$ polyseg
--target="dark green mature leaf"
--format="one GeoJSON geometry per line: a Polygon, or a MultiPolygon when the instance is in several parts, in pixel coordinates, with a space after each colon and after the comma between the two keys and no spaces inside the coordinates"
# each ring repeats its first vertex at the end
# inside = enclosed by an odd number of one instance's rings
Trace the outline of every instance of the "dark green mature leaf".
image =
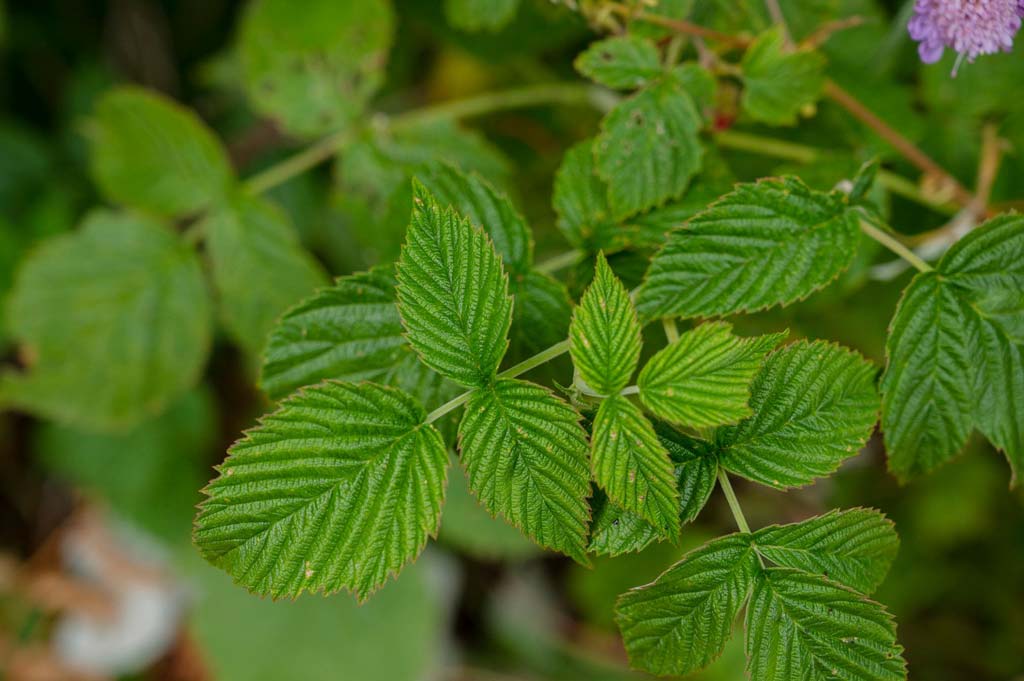
{"type": "Polygon", "coordinates": [[[605,251],[612,252],[625,248],[629,243],[627,232],[614,221],[608,203],[608,187],[598,174],[594,157],[594,140],[588,139],[575,145],[566,152],[555,177],[553,205],[558,217],[557,226],[569,243],[575,248],[589,252],[605,251]]]}
{"type": "Polygon", "coordinates": [[[280,314],[325,283],[327,278],[319,265],[300,245],[286,215],[275,206],[263,200],[239,195],[212,211],[202,225],[225,326],[238,343],[254,355],[258,355],[266,344],[267,336],[280,314]]]}
{"type": "Polygon", "coordinates": [[[692,317],[755,311],[776,305],[792,303],[827,285],[851,264],[860,239],[858,217],[841,192],[824,193],[812,190],[795,177],[741,185],[669,236],[669,240],[653,260],[638,296],[638,309],[647,318],[671,316],[692,317]]]}
{"type": "Polygon", "coordinates": [[[608,184],[608,198],[613,217],[620,220],[647,209],[659,206],[682,195],[693,177],[701,168],[704,151],[699,138],[702,121],[691,97],[676,79],[668,78],[644,89],[615,107],[602,121],[602,131],[593,144],[598,172],[608,184]]]}
{"type": "Polygon", "coordinates": [[[778,28],[773,28],[760,36],[748,50],[741,65],[744,87],[742,99],[743,108],[753,119],[772,125],[795,125],[801,109],[815,103],[820,95],[824,85],[826,60],[821,54],[813,50],[801,49],[794,51],[786,49],[784,33],[778,28]]]}
{"type": "Polygon", "coordinates": [[[468,31],[495,31],[506,25],[514,16],[521,0],[444,0],[444,9],[448,22],[453,26],[468,31]]]}
{"type": "Polygon", "coordinates": [[[570,350],[574,365],[588,385],[602,395],[613,395],[625,388],[638,363],[641,346],[641,329],[628,292],[609,266],[603,254],[598,255],[594,279],[574,313],[570,329],[570,350]]]}
{"type": "Polygon", "coordinates": [[[749,415],[750,385],[765,356],[786,334],[778,334],[749,338],[733,336],[731,324],[711,321],[682,334],[678,340],[660,351],[649,360],[638,377],[641,401],[658,417],[680,425],[699,428],[735,423],[749,415]]]}
{"type": "Polygon", "coordinates": [[[799,341],[771,354],[752,385],[750,405],[755,415],[734,426],[724,426],[715,432],[714,441],[719,449],[721,465],[729,471],[763,484],[782,489],[807,484],[836,470],[842,461],[858,453],[870,436],[877,418],[879,403],[874,381],[876,368],[857,353],[822,341],[799,341]]]}
{"type": "Polygon", "coordinates": [[[334,285],[319,292],[287,312],[273,330],[266,347],[260,382],[263,389],[274,399],[280,399],[298,388],[329,378],[353,382],[364,380],[379,381],[409,352],[395,301],[394,280],[390,267],[379,267],[367,272],[339,278],[334,285]]]}
{"type": "Polygon", "coordinates": [[[812,681],[838,679],[845,681],[899,681],[906,678],[905,664],[891,615],[880,605],[851,590],[833,584],[819,576],[784,568],[764,570],[758,578],[746,614],[746,648],[748,660],[747,670],[751,678],[766,681],[812,681]]]}
{"type": "Polygon", "coordinates": [[[132,86],[120,86],[100,97],[87,131],[92,147],[91,159],[93,176],[100,189],[110,200],[161,215],[180,216],[197,212],[226,195],[234,181],[233,172],[225,151],[217,138],[195,113],[160,94],[132,86]]]}
{"type": "Polygon", "coordinates": [[[749,535],[735,534],[712,541],[690,553],[651,584],[631,590],[620,597],[616,607],[616,617],[632,667],[657,675],[682,675],[704,668],[720,655],[731,635],[732,626],[754,583],[759,568],[749,535]]]}
{"type": "Polygon", "coordinates": [[[778,565],[820,575],[865,594],[871,594],[883,581],[899,549],[899,540],[892,522],[879,512],[872,509],[857,508],[843,511],[837,510],[793,524],[769,526],[755,532],[754,539],[757,550],[763,556],[778,565]]]}
{"type": "Polygon", "coordinates": [[[157,413],[199,381],[211,341],[211,305],[198,258],[174,233],[160,224],[138,216],[102,211],[88,216],[79,231],[45,241],[24,261],[8,302],[9,331],[19,342],[30,367],[25,373],[6,372],[0,378],[0,399],[54,420],[90,430],[126,429],[157,413]]]}
{"type": "MultiPolygon", "coordinates": [[[[704,507],[715,486],[718,468],[717,456],[711,443],[692,438],[661,422],[654,422],[655,431],[663,447],[667,450],[674,467],[675,485],[679,492],[679,515],[681,524],[693,521],[704,507]]],[[[636,514],[630,513],[608,502],[603,493],[598,490],[592,503],[594,510],[589,551],[596,554],[614,556],[624,553],[640,551],[659,538],[660,534],[656,528],[636,514]]]]}
{"type": "Polygon", "coordinates": [[[362,113],[366,104],[383,82],[384,66],[392,39],[394,16],[389,0],[361,0],[357,2],[336,2],[332,0],[311,0],[304,2],[300,12],[290,0],[254,0],[248,7],[242,21],[239,37],[239,51],[244,73],[246,90],[256,109],[279,120],[288,130],[301,135],[314,135],[345,127],[362,113]]]}
{"type": "Polygon", "coordinates": [[[443,209],[421,184],[414,185],[414,207],[412,221],[397,269],[398,281],[398,304],[409,342],[426,364],[440,373],[464,385],[474,387],[487,385],[493,381],[496,370],[508,346],[508,330],[511,322],[512,300],[508,294],[508,280],[499,258],[486,234],[450,209],[443,209]]]}
{"type": "Polygon", "coordinates": [[[671,538],[678,536],[680,527],[679,516],[679,497],[672,464],[666,450],[656,435],[652,426],[640,410],[627,397],[612,395],[601,402],[594,420],[592,436],[592,466],[595,480],[606,492],[611,501],[628,512],[637,514],[657,528],[660,535],[671,538]]]}
{"type": "Polygon", "coordinates": [[[523,381],[499,379],[492,385],[473,392],[458,431],[461,455],[469,477],[470,488],[492,514],[500,514],[521,529],[543,547],[558,550],[586,565],[585,547],[590,511],[586,500],[590,493],[586,438],[577,412],[545,388],[523,381]]]}
{"type": "Polygon", "coordinates": [[[615,89],[631,90],[642,87],[663,73],[658,51],[654,44],[646,39],[626,35],[608,38],[594,43],[575,59],[575,68],[584,76],[602,85],[615,89]]]}
{"type": "Polygon", "coordinates": [[[883,380],[883,422],[891,470],[903,479],[932,469],[962,450],[973,424],[1007,455],[1015,481],[1024,461],[1024,307],[1024,218],[1012,214],[995,218],[970,233],[949,250],[933,272],[919,274],[905,292],[892,323],[887,343],[888,365],[883,380]]]}
{"type": "Polygon", "coordinates": [[[428,538],[437,532],[444,495],[448,458],[441,436],[433,426],[424,423],[426,414],[416,401],[399,390],[370,383],[353,384],[330,381],[297,392],[231,448],[218,477],[209,484],[196,521],[195,541],[206,560],[229,572],[236,581],[255,593],[294,597],[304,592],[350,590],[362,601],[422,551],[428,538]]]}
{"type": "Polygon", "coordinates": [[[573,308],[565,285],[548,275],[533,270],[522,274],[514,275],[510,283],[514,301],[514,310],[511,345],[523,355],[532,355],[566,339],[573,308]]]}

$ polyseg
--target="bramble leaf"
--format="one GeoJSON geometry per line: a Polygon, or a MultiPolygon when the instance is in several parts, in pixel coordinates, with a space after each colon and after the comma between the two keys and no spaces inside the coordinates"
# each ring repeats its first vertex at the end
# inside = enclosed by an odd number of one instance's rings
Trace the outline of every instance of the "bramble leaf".
{"type": "Polygon", "coordinates": [[[234,175],[225,150],[213,133],[197,115],[161,94],[130,86],[120,86],[104,94],[97,102],[95,114],[87,129],[91,145],[91,172],[100,190],[112,201],[164,216],[183,216],[198,212],[226,195],[234,182],[234,175]]]}
{"type": "Polygon", "coordinates": [[[892,523],[881,513],[872,509],[857,508],[843,511],[836,510],[798,523],[766,527],[754,533],[754,540],[758,553],[778,565],[820,575],[865,594],[870,594],[881,584],[899,550],[899,540],[892,523]]]}
{"type": "Polygon", "coordinates": [[[809,189],[799,178],[788,177],[741,185],[681,228],[671,233],[666,244],[653,259],[637,299],[641,315],[649,319],[670,316],[693,317],[757,311],[775,305],[796,302],[828,284],[851,264],[860,238],[858,217],[841,192],[824,193],[809,189]]]}
{"type": "Polygon", "coordinates": [[[745,111],[755,120],[772,125],[796,125],[801,110],[815,103],[819,97],[824,85],[826,60],[820,53],[807,49],[787,51],[784,36],[780,28],[774,28],[760,35],[747,51],[741,64],[743,84],[742,104],[745,111]]]}
{"type": "Polygon", "coordinates": [[[720,463],[725,469],[754,481],[780,489],[805,485],[836,470],[842,461],[858,453],[871,434],[877,418],[879,403],[874,381],[875,367],[855,352],[821,341],[799,341],[772,353],[752,384],[750,405],[754,415],[735,426],[725,426],[716,430],[713,439],[720,452],[720,463]]]}
{"type": "Polygon", "coordinates": [[[699,138],[702,121],[691,97],[676,79],[668,78],[645,88],[615,107],[603,120],[600,134],[593,145],[599,175],[608,183],[608,198],[613,218],[620,220],[647,209],[659,206],[682,195],[694,175],[701,169],[704,151],[699,138]]]}
{"type": "Polygon", "coordinates": [[[679,533],[679,493],[677,489],[672,462],[650,423],[640,410],[627,397],[612,395],[601,402],[594,420],[592,438],[592,465],[595,481],[604,490],[613,503],[653,524],[660,535],[674,539],[679,533]]]}
{"type": "Polygon", "coordinates": [[[640,88],[663,73],[658,51],[654,44],[645,39],[627,35],[611,37],[594,43],[576,58],[574,65],[577,71],[586,77],[609,88],[627,90],[640,88]]]}
{"type": "Polygon", "coordinates": [[[763,571],[757,579],[746,615],[746,637],[747,671],[752,679],[771,681],[822,681],[833,679],[848,681],[900,681],[906,678],[905,664],[891,615],[880,605],[851,590],[833,584],[819,576],[784,568],[771,568],[763,571]]]}
{"type": "Polygon", "coordinates": [[[268,334],[281,313],[325,283],[326,279],[321,267],[301,246],[285,214],[272,204],[263,200],[239,195],[228,202],[217,206],[201,224],[212,268],[213,280],[219,297],[220,313],[228,330],[238,343],[254,355],[259,355],[266,343],[268,334]]]}
{"type": "Polygon", "coordinates": [[[211,342],[211,302],[198,257],[178,236],[160,224],[137,215],[98,211],[88,216],[79,231],[49,239],[32,252],[22,265],[8,301],[9,332],[21,345],[29,366],[24,373],[8,371],[0,375],[0,399],[40,415],[88,430],[124,430],[161,411],[199,381],[211,342]]]}
{"type": "Polygon", "coordinates": [[[651,584],[628,591],[617,601],[615,618],[621,631],[632,667],[657,675],[682,675],[704,668],[720,655],[731,635],[732,626],[754,583],[759,568],[749,535],[733,534],[712,541],[689,553],[651,584]]]}
{"type": "Polygon", "coordinates": [[[532,270],[516,276],[510,283],[514,300],[514,312],[511,345],[523,354],[532,355],[566,339],[573,308],[565,285],[548,275],[532,270]]]}
{"type": "Polygon", "coordinates": [[[711,321],[682,334],[679,339],[654,355],[641,371],[637,382],[644,405],[658,417],[680,425],[699,428],[735,423],[749,415],[750,385],[765,356],[786,334],[778,334],[749,338],[733,336],[730,323],[711,321]]]}
{"type": "Polygon", "coordinates": [[[625,388],[638,363],[641,346],[640,325],[628,293],[620,280],[615,276],[603,254],[598,255],[594,279],[574,313],[570,329],[570,350],[574,365],[586,383],[601,395],[613,395],[625,388]]]}
{"type": "Polygon", "coordinates": [[[605,251],[612,252],[625,248],[629,242],[626,232],[613,220],[608,203],[608,187],[597,173],[594,155],[594,140],[589,139],[578,143],[567,151],[556,174],[554,184],[553,205],[558,217],[557,226],[569,243],[575,248],[589,252],[605,251]]]}
{"type": "Polygon", "coordinates": [[[414,187],[414,206],[412,220],[397,268],[399,309],[410,343],[426,364],[440,373],[466,386],[477,387],[490,384],[508,345],[508,330],[511,322],[512,300],[508,294],[508,280],[499,258],[486,234],[451,209],[442,209],[425,188],[417,183],[414,187]]]}
{"type": "Polygon", "coordinates": [[[370,383],[353,384],[329,381],[293,394],[234,445],[219,470],[220,475],[204,490],[207,496],[196,519],[195,542],[206,559],[230,573],[236,581],[254,593],[295,597],[304,592],[350,590],[363,601],[423,550],[429,536],[436,535],[444,496],[448,458],[441,436],[433,426],[424,423],[425,413],[415,400],[398,390],[370,383]]]}
{"type": "Polygon", "coordinates": [[[444,9],[447,20],[452,26],[467,31],[495,31],[503,27],[512,20],[519,5],[520,0],[444,0],[444,9]]]}
{"type": "Polygon", "coordinates": [[[586,565],[585,546],[590,513],[587,501],[590,491],[586,438],[576,411],[545,388],[523,381],[499,378],[493,385],[474,391],[467,405],[459,430],[459,446],[463,463],[468,473],[470,488],[492,514],[500,514],[543,547],[560,551],[586,565]]]}

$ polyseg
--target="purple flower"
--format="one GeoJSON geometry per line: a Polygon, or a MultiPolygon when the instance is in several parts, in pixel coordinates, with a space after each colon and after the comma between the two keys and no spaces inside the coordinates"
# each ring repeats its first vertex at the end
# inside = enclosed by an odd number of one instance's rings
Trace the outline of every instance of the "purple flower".
{"type": "Polygon", "coordinates": [[[1020,29],[1024,15],[1024,0],[916,0],[913,15],[908,24],[910,37],[919,42],[918,48],[921,59],[926,63],[934,63],[940,59],[946,46],[960,54],[954,71],[964,59],[972,63],[978,55],[1011,50],[1015,33],[1020,29]]]}

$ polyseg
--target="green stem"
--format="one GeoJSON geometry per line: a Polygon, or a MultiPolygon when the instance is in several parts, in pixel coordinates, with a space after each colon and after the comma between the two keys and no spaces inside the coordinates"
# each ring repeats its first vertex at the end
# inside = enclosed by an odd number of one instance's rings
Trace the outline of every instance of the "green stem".
{"type": "Polygon", "coordinates": [[[663,318],[663,326],[669,345],[679,340],[679,334],[675,319],[671,318],[663,318]]]}
{"type": "Polygon", "coordinates": [[[719,468],[718,473],[718,480],[721,488],[726,497],[729,506],[736,523],[741,532],[748,534],[752,533],[746,520],[727,474],[724,469],[719,468]]]}
{"type": "Polygon", "coordinates": [[[902,244],[894,237],[885,231],[871,224],[866,219],[860,219],[860,229],[868,236],[877,241],[897,255],[905,260],[921,272],[927,272],[932,271],[932,267],[910,249],[902,244]]]}
{"type": "MultiPolygon", "coordinates": [[[[514,378],[556,358],[569,350],[569,340],[565,340],[552,346],[498,374],[498,378],[514,378]]],[[[428,414],[425,423],[430,424],[452,411],[465,404],[475,391],[469,390],[459,395],[428,414]]]]}
{"type": "Polygon", "coordinates": [[[539,272],[549,274],[573,265],[579,261],[583,254],[579,251],[574,250],[556,256],[537,264],[534,269],[539,272]]]}
{"type": "Polygon", "coordinates": [[[326,136],[304,150],[281,161],[256,174],[243,182],[242,187],[245,192],[254,195],[260,194],[284,182],[329,159],[348,143],[352,137],[351,130],[345,130],[326,136]]]}

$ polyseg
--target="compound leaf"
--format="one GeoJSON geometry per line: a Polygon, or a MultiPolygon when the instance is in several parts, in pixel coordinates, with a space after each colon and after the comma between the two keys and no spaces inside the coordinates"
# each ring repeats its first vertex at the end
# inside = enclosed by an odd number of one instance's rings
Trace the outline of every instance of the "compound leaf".
{"type": "Polygon", "coordinates": [[[651,584],[628,591],[617,601],[615,619],[622,633],[631,666],[656,675],[682,675],[704,668],[720,655],[730,637],[733,624],[753,585],[759,568],[749,535],[735,534],[712,541],[689,553],[651,584]]]}
{"type": "Polygon", "coordinates": [[[874,381],[875,367],[855,352],[821,341],[799,341],[771,354],[752,385],[750,405],[754,415],[735,426],[725,426],[715,431],[714,440],[719,449],[721,465],[726,469],[754,481],[780,489],[808,484],[818,477],[833,473],[843,460],[858,453],[870,435],[877,418],[879,403],[874,381]]]}
{"type": "Polygon", "coordinates": [[[757,579],[746,615],[746,640],[747,668],[750,678],[767,681],[812,681],[838,679],[845,681],[900,681],[906,678],[905,664],[891,615],[880,605],[851,590],[834,584],[819,576],[785,568],[771,568],[763,571],[757,579]]]}
{"type": "Polygon", "coordinates": [[[778,565],[820,575],[865,594],[871,594],[884,579],[899,549],[899,539],[890,520],[874,509],[857,508],[843,511],[837,510],[793,524],[769,526],[757,531],[754,536],[755,545],[760,554],[778,565]]]}
{"type": "Polygon", "coordinates": [[[671,233],[666,244],[653,259],[638,297],[639,312],[647,318],[671,316],[691,317],[750,312],[781,304],[790,304],[827,285],[851,264],[860,238],[858,214],[851,209],[844,194],[814,191],[794,176],[741,185],[681,228],[671,233]]]}
{"type": "Polygon", "coordinates": [[[422,551],[428,538],[437,532],[444,495],[448,457],[441,436],[433,426],[424,423],[425,413],[416,401],[399,390],[370,383],[353,384],[329,381],[305,389],[290,397],[231,448],[216,477],[208,487],[196,521],[195,542],[206,559],[230,573],[236,581],[254,593],[294,597],[304,592],[350,590],[362,601],[422,551]]]}
{"type": "Polygon", "coordinates": [[[615,89],[629,90],[640,88],[663,73],[658,51],[654,44],[645,39],[627,35],[608,38],[594,43],[575,60],[575,68],[584,76],[602,85],[615,89]]]}
{"type": "Polygon", "coordinates": [[[674,539],[679,533],[679,497],[672,462],[650,423],[640,410],[627,397],[612,395],[601,402],[594,420],[592,438],[592,466],[595,480],[606,492],[611,501],[628,512],[637,514],[657,528],[660,535],[674,539]]]}
{"type": "Polygon", "coordinates": [[[493,381],[496,370],[508,346],[508,332],[511,321],[512,300],[508,294],[508,280],[499,258],[486,234],[449,208],[443,210],[424,187],[417,183],[414,187],[414,206],[412,220],[397,268],[398,284],[398,305],[410,344],[428,366],[461,384],[472,387],[484,386],[493,381]]]}
{"type": "Polygon", "coordinates": [[[500,514],[544,547],[560,551],[586,565],[585,547],[590,511],[586,500],[590,493],[586,438],[577,412],[545,388],[523,381],[499,378],[493,385],[472,392],[459,428],[459,441],[462,460],[468,473],[470,487],[491,514],[500,514]]]}
{"type": "Polygon", "coordinates": [[[778,334],[742,339],[731,333],[731,324],[711,321],[682,334],[679,339],[654,355],[641,371],[637,382],[644,405],[660,418],[680,425],[699,428],[735,423],[752,413],[748,405],[751,382],[761,366],[764,357],[785,335],[778,334]]]}
{"type": "Polygon", "coordinates": [[[602,395],[613,395],[625,388],[638,363],[641,346],[641,329],[628,292],[609,266],[603,254],[599,254],[593,281],[575,310],[570,327],[570,350],[574,365],[588,385],[602,395]]]}
{"type": "Polygon", "coordinates": [[[776,28],[764,33],[750,46],[741,64],[743,84],[742,104],[745,111],[755,120],[772,125],[795,125],[801,110],[815,103],[820,95],[825,83],[824,71],[826,62],[823,56],[816,51],[804,49],[794,51],[786,49],[784,34],[776,28]]]}

